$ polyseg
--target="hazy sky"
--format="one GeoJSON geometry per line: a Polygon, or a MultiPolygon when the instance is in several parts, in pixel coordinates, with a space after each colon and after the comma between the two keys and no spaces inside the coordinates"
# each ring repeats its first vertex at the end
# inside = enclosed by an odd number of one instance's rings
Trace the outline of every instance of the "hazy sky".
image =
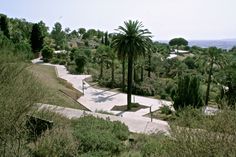
{"type": "Polygon", "coordinates": [[[81,27],[99,29],[105,31],[113,32],[119,25],[123,25],[123,21],[129,20],[129,19],[142,21],[145,27],[149,29],[153,34],[155,40],[168,40],[174,37],[183,37],[187,39],[221,39],[236,38],[236,0],[0,0],[0,12],[10,17],[24,18],[28,21],[33,22],[38,22],[43,19],[47,26],[52,27],[55,22],[60,22],[63,26],[63,28],[69,27],[71,29],[77,29],[81,27]]]}

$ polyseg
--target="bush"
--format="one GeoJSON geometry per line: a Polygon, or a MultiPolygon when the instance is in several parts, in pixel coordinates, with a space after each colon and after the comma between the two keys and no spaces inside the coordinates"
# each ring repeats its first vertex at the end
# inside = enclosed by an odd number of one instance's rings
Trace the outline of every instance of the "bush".
{"type": "Polygon", "coordinates": [[[145,157],[149,157],[164,156],[168,156],[167,152],[168,148],[168,142],[167,144],[169,138],[162,134],[154,134],[150,135],[138,134],[137,136],[136,134],[135,140],[132,146],[131,145],[131,149],[135,150],[135,152],[140,152],[141,155],[139,156],[145,157]]]}
{"type": "Polygon", "coordinates": [[[174,125],[183,126],[181,127],[197,128],[204,129],[209,131],[216,132],[224,133],[232,135],[236,135],[236,127],[235,123],[236,119],[236,112],[234,111],[227,110],[223,110],[220,112],[215,116],[204,116],[201,109],[194,109],[189,107],[177,113],[177,117],[173,124],[174,125]]]}
{"type": "Polygon", "coordinates": [[[84,71],[84,67],[87,61],[85,56],[81,55],[77,55],[75,59],[75,63],[77,67],[76,68],[77,72],[79,73],[83,73],[84,71]]]}
{"type": "Polygon", "coordinates": [[[171,140],[167,143],[172,147],[169,147],[168,152],[169,156],[180,156],[178,157],[187,156],[235,156],[236,154],[236,138],[233,136],[226,134],[221,134],[202,130],[183,128],[176,127],[172,127],[172,134],[173,140],[171,140]]]}
{"type": "Polygon", "coordinates": [[[172,110],[167,106],[162,106],[160,109],[161,113],[164,114],[168,115],[172,114],[172,110]]]}
{"type": "Polygon", "coordinates": [[[30,44],[22,42],[15,44],[15,53],[22,56],[27,59],[33,59],[34,55],[31,50],[31,48],[30,44]]]}
{"type": "MultiPolygon", "coordinates": [[[[148,136],[144,135],[138,135],[137,141],[133,147],[136,151],[141,151],[142,156],[154,157],[159,156],[173,157],[194,156],[236,156],[236,137],[231,135],[213,132],[199,129],[193,129],[178,127],[180,126],[171,125],[171,137],[156,134],[148,136]]],[[[224,124],[221,125],[224,126],[224,124]]]]}
{"type": "Polygon", "coordinates": [[[44,157],[50,156],[61,157],[73,157],[78,155],[77,148],[78,143],[75,141],[71,133],[71,132],[68,131],[68,129],[53,129],[55,130],[46,131],[43,136],[39,139],[38,139],[33,148],[31,148],[31,152],[32,156],[37,157],[44,157]]]}
{"type": "Polygon", "coordinates": [[[179,110],[184,108],[188,106],[191,106],[195,108],[199,108],[199,107],[203,106],[202,94],[200,88],[200,81],[198,77],[196,76],[191,77],[190,75],[186,75],[180,78],[179,78],[177,90],[173,90],[172,94],[172,98],[174,102],[173,107],[174,105],[175,110],[179,110]]]}
{"type": "Polygon", "coordinates": [[[150,84],[146,84],[146,81],[145,83],[137,84],[139,83],[134,83],[132,89],[132,93],[135,94],[145,96],[154,96],[155,91],[154,87],[150,84]]]}
{"type": "Polygon", "coordinates": [[[51,59],[51,63],[54,64],[59,64],[60,60],[60,59],[54,57],[51,59]]]}
{"type": "Polygon", "coordinates": [[[50,60],[53,56],[53,49],[52,49],[48,46],[44,46],[42,50],[41,50],[44,62],[49,62],[50,60]]]}
{"type": "Polygon", "coordinates": [[[96,118],[92,116],[86,116],[74,121],[74,133],[75,137],[79,140],[79,149],[80,153],[93,152],[101,151],[102,152],[106,152],[112,154],[119,154],[124,148],[124,144],[122,141],[126,140],[128,138],[129,134],[128,127],[123,124],[119,122],[111,122],[100,118],[96,118]]]}
{"type": "Polygon", "coordinates": [[[66,64],[66,60],[60,60],[59,63],[61,65],[65,65],[66,64]]]}

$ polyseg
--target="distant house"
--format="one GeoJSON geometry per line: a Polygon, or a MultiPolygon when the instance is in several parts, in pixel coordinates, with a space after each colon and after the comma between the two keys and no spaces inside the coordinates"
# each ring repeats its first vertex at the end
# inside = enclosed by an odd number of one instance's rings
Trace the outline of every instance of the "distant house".
{"type": "Polygon", "coordinates": [[[57,50],[53,52],[56,54],[61,54],[61,53],[65,54],[66,52],[66,50],[57,50]]]}
{"type": "Polygon", "coordinates": [[[173,49],[175,50],[169,53],[174,54],[187,54],[191,52],[185,50],[181,50],[173,49]]]}
{"type": "Polygon", "coordinates": [[[174,50],[170,52],[169,57],[168,55],[167,59],[172,59],[178,57],[178,59],[182,60],[188,56],[193,56],[193,54],[189,51],[184,50],[180,50],[174,49],[174,50]]]}
{"type": "Polygon", "coordinates": [[[177,54],[171,54],[166,58],[169,59],[176,58],[177,56],[177,54]]]}

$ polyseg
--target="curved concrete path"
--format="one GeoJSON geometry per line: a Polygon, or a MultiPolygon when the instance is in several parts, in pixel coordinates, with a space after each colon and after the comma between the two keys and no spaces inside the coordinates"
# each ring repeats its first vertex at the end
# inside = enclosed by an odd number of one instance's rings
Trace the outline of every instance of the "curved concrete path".
{"type": "Polygon", "coordinates": [[[170,129],[167,123],[165,122],[159,121],[161,122],[152,122],[140,119],[132,118],[121,117],[117,116],[104,114],[92,112],[84,111],[76,109],[68,108],[57,106],[46,104],[37,104],[39,108],[39,110],[45,110],[43,109],[49,110],[64,116],[70,119],[75,118],[77,118],[88,115],[93,115],[93,116],[105,119],[112,121],[119,121],[127,125],[130,132],[141,133],[147,134],[156,133],[163,133],[167,135],[169,135],[169,129],[170,129]]]}
{"type": "MultiPolygon", "coordinates": [[[[151,106],[151,111],[155,111],[159,109],[161,106],[166,105],[170,106],[171,102],[144,97],[140,96],[133,95],[132,98],[132,102],[133,101],[148,107],[147,108],[138,110],[139,111],[133,112],[129,112],[111,111],[111,110],[115,105],[119,106],[127,104],[127,94],[112,92],[94,88],[84,81],[85,78],[92,77],[89,75],[75,75],[69,74],[69,73],[65,67],[66,66],[60,65],[54,65],[47,63],[43,63],[38,59],[32,60],[32,62],[36,64],[39,63],[47,65],[54,66],[57,72],[58,77],[65,79],[73,85],[73,87],[82,92],[84,92],[84,95],[80,97],[77,101],[86,107],[93,112],[100,111],[105,111],[110,112],[114,114],[119,114],[123,119],[119,120],[123,122],[126,121],[125,125],[130,119],[130,126],[135,125],[139,126],[138,125],[140,120],[140,124],[144,122],[146,125],[151,121],[149,117],[143,117],[150,112],[150,108],[151,106]]],[[[162,129],[164,125],[167,132],[166,128],[169,128],[168,123],[164,121],[153,119],[153,121],[150,126],[153,130],[158,129],[158,125],[162,129]]],[[[142,130],[144,129],[142,125],[142,130]]],[[[144,131],[139,130],[142,132],[144,131]]],[[[67,117],[69,116],[68,114],[67,117]]]]}

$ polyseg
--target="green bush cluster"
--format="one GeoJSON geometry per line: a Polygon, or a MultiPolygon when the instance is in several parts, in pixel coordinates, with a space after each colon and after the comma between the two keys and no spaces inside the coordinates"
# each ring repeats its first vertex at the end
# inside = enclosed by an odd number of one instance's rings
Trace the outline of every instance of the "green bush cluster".
{"type": "Polygon", "coordinates": [[[164,114],[169,115],[173,113],[169,106],[164,106],[160,108],[161,113],[164,114]]]}
{"type": "Polygon", "coordinates": [[[146,83],[142,82],[144,83],[134,83],[132,89],[133,94],[135,94],[145,96],[154,96],[155,93],[155,89],[152,84],[148,84],[145,82],[146,83]]]}
{"type": "Polygon", "coordinates": [[[78,149],[81,154],[89,152],[92,153],[99,152],[107,154],[119,154],[125,147],[123,146],[125,146],[123,141],[127,140],[129,133],[127,126],[126,126],[120,122],[110,122],[109,120],[105,120],[100,118],[96,118],[92,116],[85,116],[73,122],[74,128],[74,134],[75,136],[79,141],[78,149]]]}
{"type": "Polygon", "coordinates": [[[51,60],[50,59],[50,63],[55,64],[66,65],[67,61],[67,57],[68,59],[67,54],[68,53],[59,53],[57,54],[53,54],[53,56],[51,60]]]}
{"type": "Polygon", "coordinates": [[[176,120],[172,122],[174,126],[175,125],[176,125],[184,127],[195,128],[199,128],[214,132],[224,133],[232,135],[236,135],[236,126],[234,122],[236,119],[236,112],[234,111],[228,110],[224,110],[220,112],[216,113],[218,114],[214,116],[208,116],[204,115],[202,110],[200,109],[196,109],[189,107],[184,110],[177,113],[178,118],[176,118],[176,120]]]}
{"type": "Polygon", "coordinates": [[[53,56],[53,49],[48,46],[44,46],[42,50],[41,49],[42,55],[44,62],[49,62],[53,56]]]}

